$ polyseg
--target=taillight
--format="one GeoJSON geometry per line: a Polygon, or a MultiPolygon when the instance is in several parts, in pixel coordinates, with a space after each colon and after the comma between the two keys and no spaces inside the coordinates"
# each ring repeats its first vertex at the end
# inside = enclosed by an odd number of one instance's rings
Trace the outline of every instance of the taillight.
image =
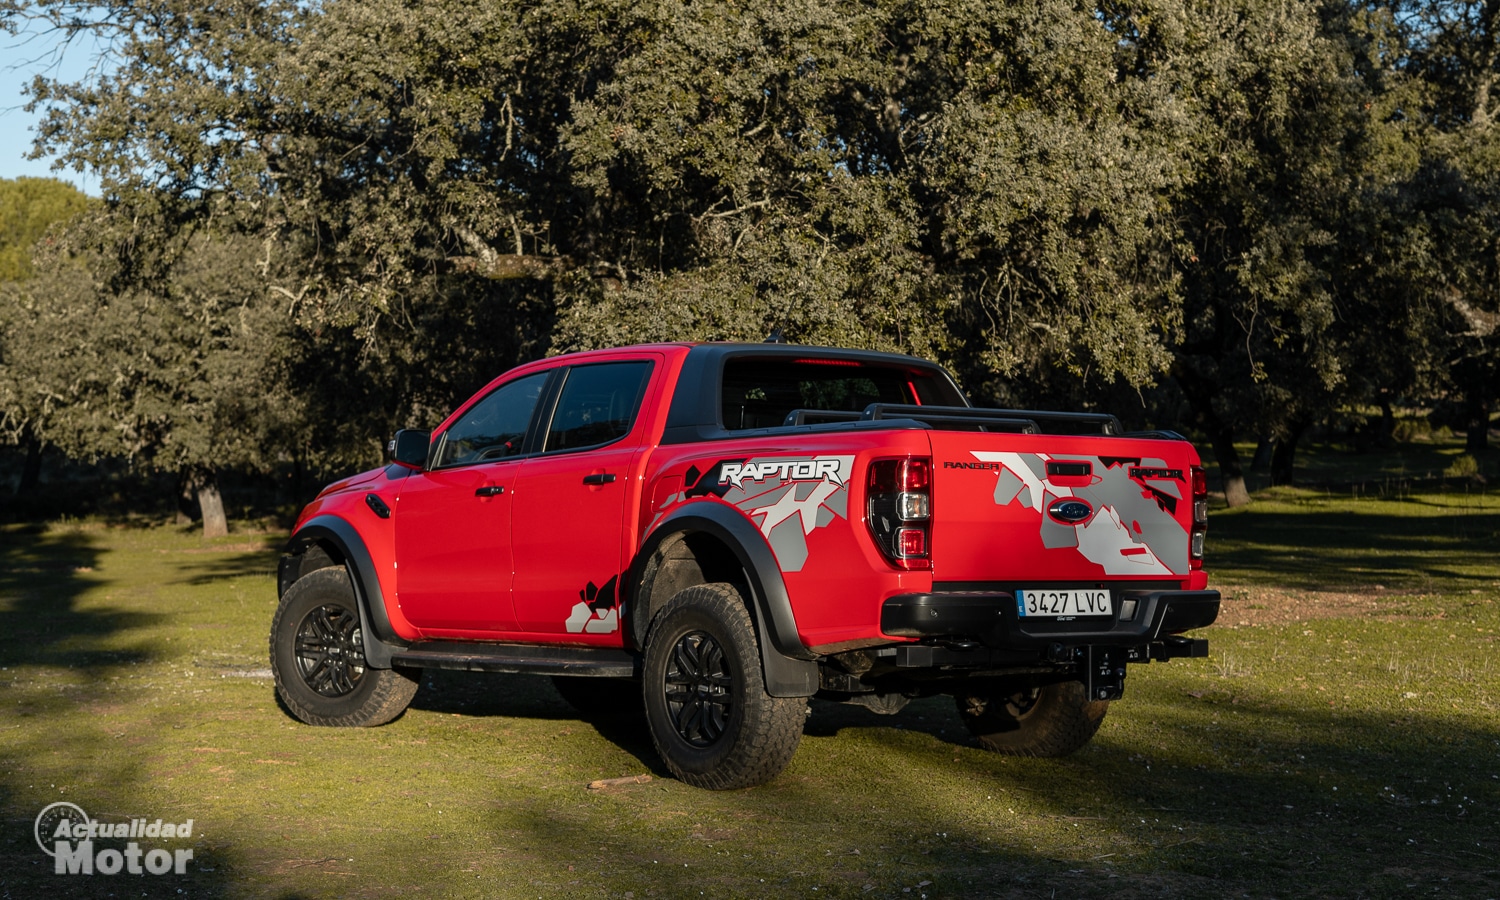
{"type": "Polygon", "coordinates": [[[930,569],[930,535],[932,466],[929,458],[877,459],[870,464],[867,497],[867,522],[873,537],[882,551],[894,564],[907,569],[930,569]]]}
{"type": "Polygon", "coordinates": [[[1200,466],[1193,466],[1191,470],[1192,483],[1193,515],[1192,529],[1190,533],[1190,565],[1192,569],[1201,569],[1205,542],[1208,513],[1208,488],[1205,470],[1200,466]]]}

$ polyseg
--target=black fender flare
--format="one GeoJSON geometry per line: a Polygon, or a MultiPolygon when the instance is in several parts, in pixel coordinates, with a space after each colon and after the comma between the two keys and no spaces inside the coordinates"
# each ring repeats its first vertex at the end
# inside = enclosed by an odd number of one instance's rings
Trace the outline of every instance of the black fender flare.
{"type": "Polygon", "coordinates": [[[806,648],[798,637],[795,617],[782,575],[771,548],[758,529],[738,510],[717,501],[704,500],[685,504],[655,524],[632,563],[629,575],[630,637],[641,647],[648,622],[637,622],[635,615],[650,560],[665,541],[687,533],[708,533],[736,555],[750,592],[750,611],[756,627],[766,693],[778,697],[806,697],[815,694],[820,684],[817,656],[806,648]]]}
{"type": "Polygon", "coordinates": [[[374,563],[362,538],[354,526],[340,517],[327,514],[314,517],[297,530],[284,547],[278,580],[279,594],[283,594],[298,574],[290,569],[313,544],[330,544],[342,559],[354,587],[367,663],[372,668],[392,668],[392,654],[406,648],[405,642],[396,637],[390,622],[374,563]]]}

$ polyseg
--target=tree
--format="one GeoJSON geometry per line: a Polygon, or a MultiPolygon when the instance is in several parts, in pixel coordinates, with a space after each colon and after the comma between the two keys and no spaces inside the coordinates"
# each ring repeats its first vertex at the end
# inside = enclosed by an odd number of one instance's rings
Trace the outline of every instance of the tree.
{"type": "Polygon", "coordinates": [[[514,297],[547,296],[559,313],[556,350],[649,336],[762,338],[775,325],[795,339],[890,347],[950,357],[975,383],[1045,364],[1144,384],[1167,363],[1164,344],[1177,324],[1160,192],[1179,175],[1170,135],[1172,97],[1143,78],[1119,78],[1115,36],[1092,10],[1053,0],[1025,9],[966,2],[917,6],[885,1],[835,9],[811,2],[648,6],[611,0],[503,5],[235,2],[198,9],[167,3],[72,3],[0,3],[13,28],[34,20],[103,37],[119,64],[109,75],[77,85],[36,82],[44,145],[100,172],[106,195],[170,224],[207,219],[221,196],[291,264],[274,288],[306,319],[359,327],[365,340],[383,341],[408,310],[494,278],[514,297]]]}
{"type": "Polygon", "coordinates": [[[1500,2],[1438,3],[1431,0],[1395,0],[1380,7],[1393,23],[1400,70],[1410,86],[1405,105],[1391,114],[1408,125],[1413,153],[1403,178],[1385,187],[1384,198],[1402,214],[1393,223],[1374,261],[1426,314],[1417,346],[1444,360],[1434,387],[1451,391],[1461,397],[1467,448],[1472,454],[1487,450],[1490,418],[1500,394],[1500,197],[1500,13],[1500,2]]]}
{"type": "Polygon", "coordinates": [[[112,264],[95,254],[60,253],[41,261],[40,271],[29,282],[0,286],[0,309],[4,309],[6,354],[0,375],[12,388],[38,434],[74,457],[121,456],[156,469],[177,473],[200,503],[205,537],[227,534],[227,522],[217,480],[223,469],[264,470],[288,447],[297,445],[292,433],[300,419],[301,399],[290,387],[288,351],[294,347],[281,300],[264,289],[266,262],[261,243],[238,236],[197,232],[188,237],[157,283],[113,291],[109,286],[112,264]]]}
{"type": "Polygon", "coordinates": [[[1193,421],[1207,436],[1223,477],[1226,499],[1232,507],[1249,502],[1235,439],[1240,434],[1275,436],[1274,481],[1290,482],[1297,438],[1349,397],[1347,362],[1350,341],[1357,339],[1360,300],[1343,292],[1338,277],[1340,241],[1370,153],[1365,137],[1370,86],[1354,65],[1363,33],[1349,22],[1351,10],[1338,4],[1287,4],[1240,0],[1230,3],[1171,2],[1119,8],[1122,65],[1139,77],[1162,81],[1180,98],[1190,172],[1170,195],[1178,236],[1183,338],[1174,348],[1171,375],[1191,408],[1193,421]]]}
{"type": "Polygon", "coordinates": [[[84,211],[88,197],[66,182],[45,178],[21,177],[16,179],[0,179],[0,281],[23,281],[32,275],[31,257],[32,247],[53,225],[65,222],[84,211]]]}
{"type": "MultiPolygon", "coordinates": [[[[53,179],[23,177],[13,180],[0,178],[0,283],[26,280],[32,275],[31,255],[33,247],[55,225],[59,225],[82,213],[87,206],[88,198],[70,185],[53,179]]],[[[24,411],[19,408],[12,383],[0,378],[0,437],[6,437],[23,447],[26,455],[16,493],[24,494],[33,490],[40,478],[43,444],[24,411]]],[[[5,322],[0,309],[0,333],[4,332],[5,322]]]]}

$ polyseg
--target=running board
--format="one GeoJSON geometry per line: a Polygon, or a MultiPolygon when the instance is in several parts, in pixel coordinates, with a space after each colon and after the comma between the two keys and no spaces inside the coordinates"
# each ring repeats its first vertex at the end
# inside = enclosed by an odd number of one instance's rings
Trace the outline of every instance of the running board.
{"type": "Polygon", "coordinates": [[[617,648],[440,642],[422,642],[392,653],[391,663],[395,666],[471,671],[631,678],[639,675],[641,660],[636,654],[617,648]]]}

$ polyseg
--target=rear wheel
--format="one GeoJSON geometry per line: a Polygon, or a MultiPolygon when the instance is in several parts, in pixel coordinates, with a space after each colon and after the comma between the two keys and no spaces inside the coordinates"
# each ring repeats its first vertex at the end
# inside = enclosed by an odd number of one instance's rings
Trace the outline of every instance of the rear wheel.
{"type": "Polygon", "coordinates": [[[370,668],[366,663],[355,593],[346,570],[335,566],[312,571],[296,581],[282,598],[272,623],[270,642],[271,665],[279,698],[293,716],[307,724],[333,726],[371,726],[384,724],[396,718],[409,706],[418,686],[416,671],[370,668]]]}
{"type": "Polygon", "coordinates": [[[960,716],[969,730],[986,749],[1011,755],[1041,757],[1060,757],[1073,753],[1088,743],[1100,727],[1108,706],[1107,702],[1089,700],[1082,682],[1071,681],[1038,687],[1021,688],[1009,687],[960,691],[955,697],[960,716]]]}
{"type": "Polygon", "coordinates": [[[765,783],[781,772],[792,759],[801,737],[807,707],[804,698],[772,698],[765,691],[754,627],[741,595],[731,585],[720,583],[690,587],[676,594],[653,619],[646,641],[643,680],[644,700],[653,743],[669,769],[685,783],[714,790],[736,789],[765,783]]]}

